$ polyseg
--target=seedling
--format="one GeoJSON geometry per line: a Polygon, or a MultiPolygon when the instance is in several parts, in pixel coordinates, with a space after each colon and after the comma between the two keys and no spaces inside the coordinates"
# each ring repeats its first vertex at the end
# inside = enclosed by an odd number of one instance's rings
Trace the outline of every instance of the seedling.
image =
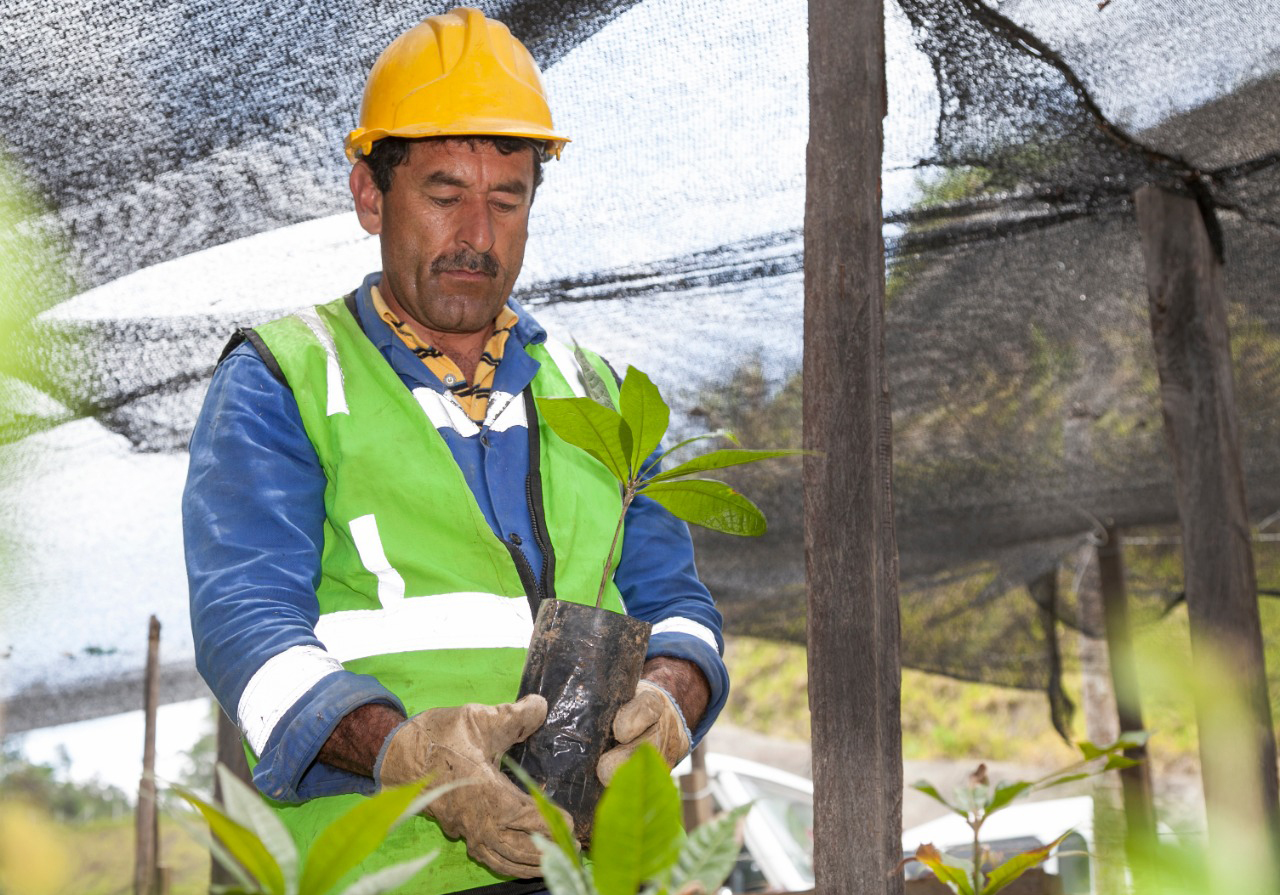
{"type": "Polygon", "coordinates": [[[261,796],[220,763],[217,772],[223,795],[222,807],[206,801],[187,789],[176,785],[171,788],[201,813],[210,830],[179,815],[179,819],[208,846],[214,859],[234,877],[237,884],[223,890],[223,895],[379,895],[404,884],[435,858],[435,852],[377,870],[337,888],[361,862],[370,855],[396,826],[421,811],[431,800],[455,784],[426,791],[421,783],[386,789],[371,798],[363,799],[322,830],[304,856],[300,855],[292,836],[261,796]]]}
{"type": "Polygon", "coordinates": [[[617,407],[599,375],[579,349],[576,353],[587,397],[538,398],[539,413],[560,438],[582,449],[601,462],[622,487],[622,510],[605,563],[595,607],[600,608],[612,570],[627,509],[638,495],[650,497],[683,521],[734,535],[757,536],[765,532],[767,525],[764,515],[754,503],[724,482],[702,478],[689,478],[695,474],[804,452],[793,450],[765,450],[727,449],[715,450],[661,472],[655,472],[663,459],[690,444],[718,436],[714,434],[690,437],[649,461],[668,429],[671,411],[647,375],[633,367],[629,367],[620,387],[617,407]]]}
{"type": "Polygon", "coordinates": [[[973,832],[972,859],[968,861],[942,852],[932,844],[921,844],[913,857],[927,866],[937,877],[959,895],[994,895],[1027,871],[1044,863],[1072,830],[1067,831],[1047,845],[1015,855],[987,873],[983,872],[983,848],[980,840],[981,828],[989,817],[1022,796],[1107,772],[1131,767],[1139,762],[1124,755],[1124,750],[1138,748],[1147,743],[1148,733],[1140,731],[1124,734],[1111,745],[1098,746],[1086,741],[1077,743],[1082,755],[1080,760],[1034,781],[999,782],[991,786],[984,763],[968,778],[968,785],[958,787],[951,801],[943,797],[934,785],[927,781],[918,781],[911,786],[934,799],[965,820],[973,832]]]}
{"type": "Polygon", "coordinates": [[[556,809],[524,771],[509,761],[508,765],[531,793],[552,834],[551,840],[535,833],[534,838],[542,852],[541,871],[552,895],[705,895],[716,892],[735,864],[740,847],[736,829],[751,806],[743,805],[701,826],[688,836],[682,828],[679,792],[662,757],[652,745],[645,743],[620,767],[599,802],[594,821],[590,852],[584,854],[560,811],[556,809]]]}

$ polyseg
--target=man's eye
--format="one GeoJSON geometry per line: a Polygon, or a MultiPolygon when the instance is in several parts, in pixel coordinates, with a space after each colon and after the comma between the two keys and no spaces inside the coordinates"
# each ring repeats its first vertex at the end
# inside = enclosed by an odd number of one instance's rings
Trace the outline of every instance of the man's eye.
{"type": "Polygon", "coordinates": [[[519,206],[514,203],[496,201],[492,201],[491,204],[497,211],[506,213],[516,210],[519,206]]]}
{"type": "Polygon", "coordinates": [[[440,207],[446,207],[454,205],[459,201],[459,197],[455,196],[431,196],[430,198],[433,203],[440,207]]]}

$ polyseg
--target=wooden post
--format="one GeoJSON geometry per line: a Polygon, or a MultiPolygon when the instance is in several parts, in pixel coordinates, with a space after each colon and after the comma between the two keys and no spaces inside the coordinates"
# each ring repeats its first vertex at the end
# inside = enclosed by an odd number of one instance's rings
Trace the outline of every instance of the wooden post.
{"type": "Polygon", "coordinates": [[[692,752],[690,758],[690,772],[680,778],[684,828],[690,832],[712,819],[713,809],[705,758],[705,744],[699,744],[692,752]]]}
{"type": "Polygon", "coordinates": [[[807,625],[815,826],[815,891],[821,895],[902,893],[900,872],[902,783],[897,549],[893,522],[891,421],[884,349],[884,255],[880,193],[885,96],[883,0],[809,0],[810,103],[805,226],[804,397],[804,446],[815,452],[804,459],[805,546],[808,593],[807,625]]]}
{"type": "MultiPolygon", "coordinates": [[[[1135,656],[1129,620],[1120,535],[1114,527],[1107,527],[1105,542],[1099,545],[1097,550],[1109,663],[1117,707],[1118,727],[1121,734],[1144,730],[1135,656]]],[[[1139,761],[1138,765],[1120,770],[1127,830],[1126,845],[1132,867],[1142,866],[1142,856],[1153,855],[1156,844],[1156,824],[1151,777],[1146,747],[1125,750],[1126,757],[1139,761]]]]}
{"type": "Polygon", "coordinates": [[[160,623],[153,614],[149,622],[148,648],[144,685],[144,735],[143,766],[135,818],[136,840],[134,887],[135,895],[153,895],[157,892],[158,840],[158,816],[156,800],[155,765],[156,716],[159,699],[158,690],[160,623]]]}
{"type": "MultiPolygon", "coordinates": [[[[234,722],[220,708],[217,712],[216,731],[216,756],[217,762],[224,765],[238,778],[252,786],[252,777],[245,754],[240,732],[234,722]]],[[[210,878],[211,887],[233,885],[237,880],[219,861],[211,861],[210,878]]],[[[225,804],[220,778],[215,772],[212,787],[215,801],[221,804],[225,804]]]]}
{"type": "Polygon", "coordinates": [[[1172,456],[1183,541],[1183,558],[1193,657],[1200,676],[1209,662],[1224,663],[1219,675],[1235,691],[1197,698],[1201,756],[1210,833],[1218,848],[1229,835],[1227,818],[1271,831],[1273,843],[1280,828],[1275,740],[1268,697],[1236,411],[1221,262],[1215,255],[1200,207],[1194,200],[1149,185],[1136,192],[1136,208],[1146,269],[1150,316],[1161,388],[1165,432],[1172,456]],[[1234,700],[1247,708],[1249,722],[1236,731],[1211,730],[1214,735],[1226,734],[1249,753],[1244,765],[1256,782],[1247,786],[1232,785],[1231,776],[1206,743],[1219,703],[1234,700]]]}

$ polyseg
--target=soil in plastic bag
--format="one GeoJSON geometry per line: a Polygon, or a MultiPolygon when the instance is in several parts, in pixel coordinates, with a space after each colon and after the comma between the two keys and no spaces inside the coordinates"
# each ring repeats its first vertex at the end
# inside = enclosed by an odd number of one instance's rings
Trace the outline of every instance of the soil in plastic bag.
{"type": "Polygon", "coordinates": [[[633,697],[643,668],[651,625],[632,617],[590,606],[549,599],[540,606],[518,696],[537,693],[548,699],[547,722],[522,744],[517,744],[508,754],[541,784],[547,796],[573,816],[576,837],[585,844],[589,839],[595,808],[603,789],[595,772],[601,755],[617,743],[612,736],[612,723],[619,708],[633,697]]]}

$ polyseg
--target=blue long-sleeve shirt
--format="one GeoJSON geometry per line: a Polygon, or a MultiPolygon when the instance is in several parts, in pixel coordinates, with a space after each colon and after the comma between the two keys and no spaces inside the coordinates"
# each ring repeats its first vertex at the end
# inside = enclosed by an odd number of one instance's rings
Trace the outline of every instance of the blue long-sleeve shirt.
{"type": "MultiPolygon", "coordinates": [[[[217,368],[191,441],[189,474],[183,500],[184,534],[197,665],[225,711],[237,720],[259,759],[253,776],[260,789],[275,800],[294,801],[347,792],[371,792],[371,780],[316,762],[317,753],[342,717],[362,704],[383,703],[404,710],[398,699],[373,677],[348,672],[326,655],[314,629],[320,613],[314,590],[320,581],[326,477],[304,428],[292,391],[275,376],[250,343],[238,346],[217,368]],[[295,683],[281,688],[281,675],[259,675],[264,665],[287,652],[307,658],[295,683]]],[[[728,678],[722,660],[721,617],[696,574],[687,526],[650,499],[635,499],[626,515],[626,533],[615,579],[630,614],[655,624],[648,654],[692,660],[702,671],[712,691],[708,709],[693,732],[696,743],[712,724],[727,698],[728,678]]],[[[527,438],[481,441],[488,434],[480,427],[474,432],[440,429],[495,535],[523,550],[536,576],[543,567],[524,490],[529,458],[527,438]]],[[[443,394],[447,389],[374,311],[369,292],[380,276],[373,273],[355,294],[359,325],[408,388],[426,387],[443,394]]],[[[520,393],[539,368],[523,347],[547,340],[545,331],[513,301],[518,320],[492,384],[495,392],[520,393]]]]}

